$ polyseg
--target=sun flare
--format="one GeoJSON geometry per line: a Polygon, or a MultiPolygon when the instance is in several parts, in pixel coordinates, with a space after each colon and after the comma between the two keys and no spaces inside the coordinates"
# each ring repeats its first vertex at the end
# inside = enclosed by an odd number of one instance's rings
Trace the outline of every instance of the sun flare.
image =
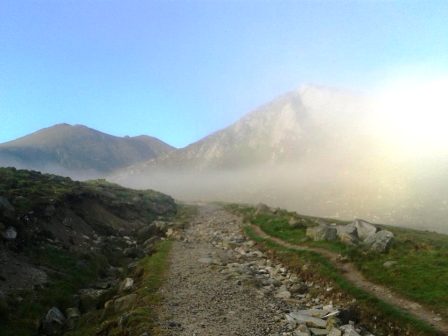
{"type": "Polygon", "coordinates": [[[376,121],[376,126],[384,139],[390,145],[398,148],[408,154],[417,155],[430,155],[448,153],[448,134],[447,130],[448,122],[448,77],[424,81],[408,80],[401,80],[388,85],[377,94],[374,105],[374,114],[376,121]]]}

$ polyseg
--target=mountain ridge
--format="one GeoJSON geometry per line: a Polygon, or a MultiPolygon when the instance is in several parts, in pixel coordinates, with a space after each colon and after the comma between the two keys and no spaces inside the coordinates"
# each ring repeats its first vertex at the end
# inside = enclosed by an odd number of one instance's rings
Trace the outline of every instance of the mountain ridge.
{"type": "Polygon", "coordinates": [[[120,137],[107,134],[83,125],[73,125],[62,123],[45,128],[11,141],[0,144],[0,165],[5,166],[11,165],[20,168],[32,169],[47,172],[65,174],[75,177],[93,177],[102,176],[116,169],[122,168],[128,165],[162,155],[174,150],[173,147],[154,137],[143,135],[132,137],[120,137]]]}

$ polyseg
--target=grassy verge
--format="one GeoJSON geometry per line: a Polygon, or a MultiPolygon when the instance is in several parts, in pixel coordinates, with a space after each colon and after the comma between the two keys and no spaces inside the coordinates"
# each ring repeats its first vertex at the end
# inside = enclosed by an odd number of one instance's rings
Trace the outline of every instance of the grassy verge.
{"type": "Polygon", "coordinates": [[[159,242],[156,247],[157,251],[153,254],[142,259],[139,263],[134,274],[137,280],[136,289],[133,293],[137,294],[137,300],[129,311],[107,314],[102,310],[97,311],[84,315],[78,324],[77,329],[66,334],[68,336],[87,336],[100,335],[117,336],[140,335],[146,332],[150,335],[158,335],[159,333],[156,326],[157,316],[156,310],[159,305],[162,298],[159,293],[159,289],[165,277],[172,241],[168,240],[164,240],[159,242]]]}
{"type": "MultiPolygon", "coordinates": [[[[315,225],[316,218],[301,215],[291,212],[280,210],[275,213],[265,213],[254,216],[254,208],[231,206],[230,210],[237,211],[245,217],[247,221],[257,225],[268,234],[291,243],[323,248],[347,256],[354,263],[367,279],[375,283],[383,285],[408,298],[433,310],[448,319],[448,235],[388,226],[387,229],[394,232],[396,239],[388,253],[383,254],[367,252],[361,248],[348,246],[339,242],[318,241],[320,242],[309,241],[306,237],[306,227],[315,225]],[[301,225],[294,227],[289,224],[290,219],[301,222],[301,225]],[[383,266],[386,261],[393,261],[396,263],[390,267],[383,266]]],[[[329,223],[334,222],[330,219],[324,219],[329,223]]]]}
{"type": "Polygon", "coordinates": [[[324,277],[329,280],[342,291],[354,299],[361,312],[361,317],[365,321],[372,321],[370,326],[377,335],[437,335],[437,331],[429,325],[412,317],[411,315],[396,308],[382,301],[370,294],[354,286],[341,275],[335,267],[324,257],[316,253],[309,251],[299,251],[286,248],[268,239],[261,238],[254,232],[250,226],[246,226],[245,231],[246,235],[258,243],[260,247],[266,251],[272,251],[275,258],[291,269],[300,270],[302,275],[306,268],[313,270],[303,275],[313,278],[324,277]]]}

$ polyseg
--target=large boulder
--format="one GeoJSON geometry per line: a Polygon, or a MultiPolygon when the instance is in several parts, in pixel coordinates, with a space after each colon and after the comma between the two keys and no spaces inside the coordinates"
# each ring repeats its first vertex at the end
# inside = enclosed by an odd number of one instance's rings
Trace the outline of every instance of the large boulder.
{"type": "Polygon", "coordinates": [[[65,317],[60,310],[56,307],[52,307],[47,313],[41,322],[40,329],[41,333],[49,336],[52,335],[61,335],[64,329],[65,317]]]}
{"type": "Polygon", "coordinates": [[[373,251],[382,253],[387,251],[392,243],[394,238],[394,234],[391,232],[387,230],[381,230],[369,236],[365,239],[364,243],[369,249],[373,251]]]}
{"type": "Polygon", "coordinates": [[[323,240],[332,241],[337,239],[337,232],[336,228],[328,225],[318,225],[320,226],[311,227],[306,230],[306,235],[315,241],[321,241],[323,240]]]}
{"type": "Polygon", "coordinates": [[[346,244],[352,245],[356,245],[358,243],[359,239],[357,229],[353,223],[346,225],[340,225],[336,226],[338,238],[340,239],[340,241],[346,244]]]}
{"type": "Polygon", "coordinates": [[[360,240],[364,240],[369,236],[379,231],[379,228],[372,224],[366,221],[359,219],[355,219],[352,224],[357,230],[357,234],[360,240]]]}

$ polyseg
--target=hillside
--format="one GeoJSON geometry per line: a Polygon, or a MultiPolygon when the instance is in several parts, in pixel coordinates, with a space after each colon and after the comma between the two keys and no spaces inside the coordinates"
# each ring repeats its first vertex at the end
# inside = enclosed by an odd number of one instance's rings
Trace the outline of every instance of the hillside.
{"type": "Polygon", "coordinates": [[[164,235],[177,211],[177,206],[171,197],[152,190],[131,190],[100,180],[84,183],[53,175],[45,175],[37,172],[0,167],[0,335],[35,335],[39,327],[41,335],[60,335],[62,330],[73,328],[76,321],[80,316],[95,310],[106,301],[123,296],[118,289],[123,278],[132,276],[132,265],[154,253],[158,239],[164,235]],[[59,311],[63,312],[65,322],[58,321],[59,311]]]}
{"type": "Polygon", "coordinates": [[[447,179],[446,175],[447,161],[431,157],[422,159],[406,156],[381,141],[381,128],[372,122],[374,115],[369,98],[349,92],[314,86],[305,86],[281,96],[249,113],[237,122],[186,147],[172,152],[167,155],[128,167],[113,174],[110,178],[118,183],[132,187],[148,187],[163,191],[183,200],[215,200],[235,202],[263,202],[308,214],[349,219],[361,217],[374,221],[403,226],[447,232],[444,219],[448,213],[445,190],[436,186],[442,186],[447,179]],[[439,188],[437,193],[430,192],[435,188],[439,188]]]}
{"type": "Polygon", "coordinates": [[[156,138],[147,136],[127,137],[117,137],[80,125],[58,124],[23,137],[0,145],[0,166],[12,166],[19,168],[32,169],[80,178],[103,176],[107,173],[123,167],[163,155],[171,151],[174,148],[156,138]]]}
{"type": "Polygon", "coordinates": [[[313,86],[304,86],[299,89],[281,96],[249,113],[238,121],[226,128],[216,132],[184,148],[172,152],[168,155],[135,165],[122,174],[137,174],[159,169],[193,169],[197,170],[218,169],[234,169],[253,166],[259,164],[276,164],[286,162],[294,162],[321,153],[335,140],[346,142],[348,137],[344,134],[351,128],[350,135],[354,135],[353,124],[357,125],[362,122],[362,98],[350,93],[336,90],[313,86]],[[350,120],[351,126],[346,122],[350,120]]]}

